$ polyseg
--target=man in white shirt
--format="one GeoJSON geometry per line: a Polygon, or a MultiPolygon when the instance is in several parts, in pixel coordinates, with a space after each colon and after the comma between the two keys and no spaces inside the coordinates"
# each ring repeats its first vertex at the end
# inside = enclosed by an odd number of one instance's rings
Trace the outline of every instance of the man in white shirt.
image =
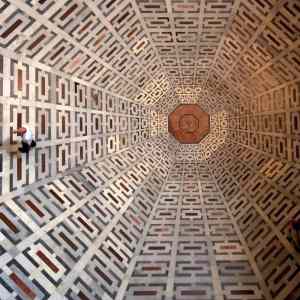
{"type": "Polygon", "coordinates": [[[36,146],[36,143],[33,138],[33,134],[31,130],[26,126],[22,126],[24,127],[19,128],[13,132],[20,134],[22,138],[21,144],[22,142],[22,147],[18,148],[20,152],[24,153],[28,153],[29,152],[31,148],[36,146]]]}

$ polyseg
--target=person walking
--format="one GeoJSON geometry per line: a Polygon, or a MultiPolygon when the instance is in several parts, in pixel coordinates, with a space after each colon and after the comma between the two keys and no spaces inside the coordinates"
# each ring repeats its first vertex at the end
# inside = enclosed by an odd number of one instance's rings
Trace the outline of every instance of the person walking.
{"type": "Polygon", "coordinates": [[[19,128],[13,132],[19,134],[22,138],[21,144],[22,142],[22,147],[18,148],[18,150],[22,153],[27,153],[29,152],[31,148],[36,146],[36,143],[33,138],[33,134],[31,130],[26,126],[22,126],[24,127],[19,128]]]}

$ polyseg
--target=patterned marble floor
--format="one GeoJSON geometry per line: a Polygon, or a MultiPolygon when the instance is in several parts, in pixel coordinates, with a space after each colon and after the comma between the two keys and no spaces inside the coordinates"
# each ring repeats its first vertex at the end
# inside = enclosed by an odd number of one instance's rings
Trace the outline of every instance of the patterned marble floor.
{"type": "Polygon", "coordinates": [[[298,300],[300,295],[298,288],[300,269],[297,255],[276,230],[270,231],[268,223],[261,223],[259,214],[254,214],[255,208],[261,215],[265,214],[255,206],[251,208],[245,197],[228,197],[228,191],[221,191],[213,173],[214,167],[211,161],[193,160],[183,161],[183,157],[192,159],[193,150],[189,155],[173,150],[178,148],[172,138],[154,138],[80,168],[40,183],[1,198],[0,209],[0,300],[20,299],[119,300],[200,300],[248,300],[273,299],[298,300]]]}
{"type": "Polygon", "coordinates": [[[0,300],[68,299],[73,300],[205,300],[300,300],[300,256],[287,237],[290,220],[300,218],[300,93],[299,0],[83,0],[0,0],[0,300]],[[210,116],[210,133],[199,145],[176,152],[180,147],[167,137],[168,115],[180,103],[198,103],[210,116]],[[21,126],[29,126],[34,132],[38,146],[28,155],[18,156],[8,148],[19,139],[12,131],[21,126]]]}
{"type": "Polygon", "coordinates": [[[1,243],[0,299],[173,299],[271,299],[242,236],[222,195],[204,163],[174,163],[174,157],[170,149],[174,148],[168,139],[157,138],[106,158],[96,163],[88,165],[77,171],[54,179],[46,184],[40,185],[1,203],[0,219],[1,243]]]}
{"type": "Polygon", "coordinates": [[[125,299],[176,299],[180,300],[197,299],[265,299],[263,290],[264,285],[256,273],[257,269],[251,257],[248,256],[249,251],[241,234],[224,199],[205,164],[205,163],[177,163],[172,166],[153,209],[145,229],[145,234],[140,242],[139,253],[133,260],[131,270],[127,273],[130,277],[127,289],[125,293],[125,299]]]}

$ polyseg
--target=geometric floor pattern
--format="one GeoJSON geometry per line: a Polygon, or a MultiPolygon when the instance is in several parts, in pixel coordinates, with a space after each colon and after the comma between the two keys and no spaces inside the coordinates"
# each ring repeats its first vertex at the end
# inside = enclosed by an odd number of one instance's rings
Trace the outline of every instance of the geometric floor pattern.
{"type": "Polygon", "coordinates": [[[0,55],[0,145],[6,147],[17,142],[21,138],[12,132],[18,127],[25,126],[32,128],[38,145],[34,154],[27,157],[18,157],[10,151],[0,148],[0,195],[12,192],[16,192],[27,185],[50,177],[67,170],[101,158],[131,146],[149,137],[149,108],[101,89],[87,82],[79,82],[66,76],[61,76],[54,71],[49,73],[46,66],[40,67],[35,61],[30,61],[30,64],[17,62],[14,58],[0,55]]]}
{"type": "Polygon", "coordinates": [[[245,247],[245,243],[240,240],[240,234],[226,205],[222,196],[207,167],[204,163],[176,163],[171,168],[148,221],[139,253],[135,259],[135,264],[129,281],[125,299],[176,299],[180,300],[197,299],[264,299],[263,292],[249,260],[245,247]]]}
{"type": "Polygon", "coordinates": [[[22,195],[3,202],[0,207],[1,256],[0,287],[1,299],[115,299],[140,239],[149,214],[157,197],[169,166],[169,159],[162,144],[149,142],[122,152],[122,156],[116,155],[84,167],[80,170],[52,181],[22,195]]]}
{"type": "Polygon", "coordinates": [[[300,300],[300,254],[289,239],[289,223],[300,218],[300,13],[299,0],[54,0],[0,0],[0,300],[209,300],[300,300]],[[169,112],[181,103],[198,104],[210,114],[210,133],[197,145],[181,145],[167,134],[169,112]],[[29,125],[38,144],[28,155],[17,155],[15,147],[19,138],[12,130],[29,125]]]}
{"type": "Polygon", "coordinates": [[[0,213],[1,249],[0,294],[2,299],[145,299],[177,299],[183,300],[206,299],[272,299],[240,230],[206,162],[174,163],[175,158],[170,148],[168,139],[156,138],[89,165],[78,171],[61,177],[1,204],[0,213]]]}

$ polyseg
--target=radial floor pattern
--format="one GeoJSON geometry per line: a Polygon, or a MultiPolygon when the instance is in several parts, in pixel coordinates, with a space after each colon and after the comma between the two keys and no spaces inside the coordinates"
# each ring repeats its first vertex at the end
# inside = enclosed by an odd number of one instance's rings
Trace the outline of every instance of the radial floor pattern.
{"type": "Polygon", "coordinates": [[[300,0],[0,0],[0,300],[300,300],[300,257],[294,225],[300,221],[300,0]],[[197,118],[190,112],[178,117],[175,128],[190,139],[193,135],[197,144],[181,144],[168,131],[170,113],[182,105],[200,108],[207,113],[206,118],[197,118]],[[18,150],[22,138],[15,131],[24,132],[24,127],[31,131],[36,144],[27,154],[18,150]]]}

